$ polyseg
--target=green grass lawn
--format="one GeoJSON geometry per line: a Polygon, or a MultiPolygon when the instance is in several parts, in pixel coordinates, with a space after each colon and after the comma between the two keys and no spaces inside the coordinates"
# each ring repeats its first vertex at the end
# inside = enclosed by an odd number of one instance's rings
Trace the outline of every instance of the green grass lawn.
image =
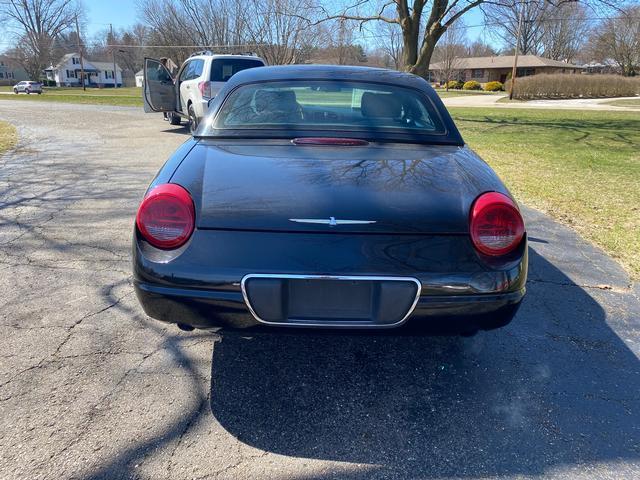
{"type": "MultiPolygon", "coordinates": [[[[87,88],[85,92],[81,88],[75,87],[45,87],[45,92],[41,95],[33,94],[29,95],[25,94],[11,95],[0,94],[0,100],[5,99],[27,101],[49,101],[70,103],[108,105],[129,106],[142,106],[141,89],[136,87],[112,88],[99,89],[97,88],[87,88]]],[[[12,87],[0,87],[0,91],[12,91],[12,87]]]]}
{"type": "MultiPolygon", "coordinates": [[[[111,88],[100,89],[96,88],[89,88],[85,91],[78,87],[45,87],[45,91],[42,95],[32,94],[7,95],[1,94],[0,99],[12,99],[32,101],[52,101],[70,103],[127,106],[142,106],[141,89],[136,87],[128,87],[115,89],[111,88]]],[[[317,95],[322,95],[323,103],[327,105],[346,105],[351,103],[351,92],[319,92],[321,93],[297,91],[299,103],[318,103],[317,95]]],[[[437,93],[441,98],[445,98],[472,95],[493,95],[500,92],[468,91],[460,90],[450,90],[438,89],[437,93]]],[[[0,88],[0,92],[12,92],[12,87],[4,86],[0,88]]]]}
{"type": "Polygon", "coordinates": [[[17,142],[17,135],[15,127],[8,123],[0,121],[0,154],[4,153],[7,150],[15,146],[17,142]]]}
{"type": "Polygon", "coordinates": [[[513,110],[467,108],[449,108],[465,139],[498,173],[517,198],[524,203],[544,211],[568,225],[618,259],[636,280],[640,279],[640,114],[629,112],[579,111],[565,110],[513,110]]]}
{"type": "Polygon", "coordinates": [[[636,99],[629,99],[615,100],[607,102],[605,102],[605,104],[614,106],[629,107],[640,107],[640,98],[636,99]]]}

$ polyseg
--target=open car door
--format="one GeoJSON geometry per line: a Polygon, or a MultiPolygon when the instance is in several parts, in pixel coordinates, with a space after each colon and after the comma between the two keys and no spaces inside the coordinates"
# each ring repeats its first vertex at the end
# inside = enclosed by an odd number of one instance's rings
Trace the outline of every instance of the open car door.
{"type": "Polygon", "coordinates": [[[161,61],[151,58],[144,58],[143,81],[144,112],[171,112],[176,110],[176,89],[171,75],[168,69],[159,62],[161,61]]]}

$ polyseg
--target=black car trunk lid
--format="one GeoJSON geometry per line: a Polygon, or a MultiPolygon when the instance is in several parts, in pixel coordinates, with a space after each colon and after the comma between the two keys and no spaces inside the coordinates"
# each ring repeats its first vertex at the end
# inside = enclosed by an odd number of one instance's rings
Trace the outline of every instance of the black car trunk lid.
{"type": "Polygon", "coordinates": [[[365,146],[302,146],[283,141],[256,142],[242,145],[218,143],[200,142],[190,154],[201,160],[198,174],[178,172],[172,180],[190,189],[196,203],[197,227],[201,229],[341,233],[412,233],[463,234],[468,231],[468,213],[471,202],[481,192],[501,184],[493,174],[484,179],[476,173],[489,171],[471,151],[463,147],[395,144],[373,144],[365,146]]]}

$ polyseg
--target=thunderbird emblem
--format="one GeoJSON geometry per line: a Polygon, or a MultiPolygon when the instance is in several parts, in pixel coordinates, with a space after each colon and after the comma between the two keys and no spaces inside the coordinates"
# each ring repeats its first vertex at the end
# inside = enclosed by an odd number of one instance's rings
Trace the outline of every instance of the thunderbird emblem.
{"type": "Polygon", "coordinates": [[[343,225],[366,224],[372,224],[377,222],[373,220],[346,220],[336,219],[335,217],[331,217],[328,219],[300,219],[292,218],[288,220],[290,221],[300,223],[319,224],[323,224],[331,226],[343,225]]]}

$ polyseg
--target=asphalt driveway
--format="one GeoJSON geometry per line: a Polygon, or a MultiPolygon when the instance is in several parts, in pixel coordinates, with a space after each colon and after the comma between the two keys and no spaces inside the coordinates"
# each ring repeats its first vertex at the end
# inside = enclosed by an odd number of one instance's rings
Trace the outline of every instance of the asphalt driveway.
{"type": "Polygon", "coordinates": [[[260,335],[184,333],[146,318],[138,307],[130,282],[129,244],[134,212],[148,183],[169,154],[185,139],[185,131],[132,108],[3,101],[0,105],[0,119],[16,124],[21,138],[17,150],[0,158],[0,479],[204,479],[227,478],[363,479],[388,478],[640,478],[640,293],[617,264],[568,230],[535,211],[525,211],[531,240],[529,295],[514,322],[504,329],[467,338],[429,338],[316,335],[260,335]]]}

